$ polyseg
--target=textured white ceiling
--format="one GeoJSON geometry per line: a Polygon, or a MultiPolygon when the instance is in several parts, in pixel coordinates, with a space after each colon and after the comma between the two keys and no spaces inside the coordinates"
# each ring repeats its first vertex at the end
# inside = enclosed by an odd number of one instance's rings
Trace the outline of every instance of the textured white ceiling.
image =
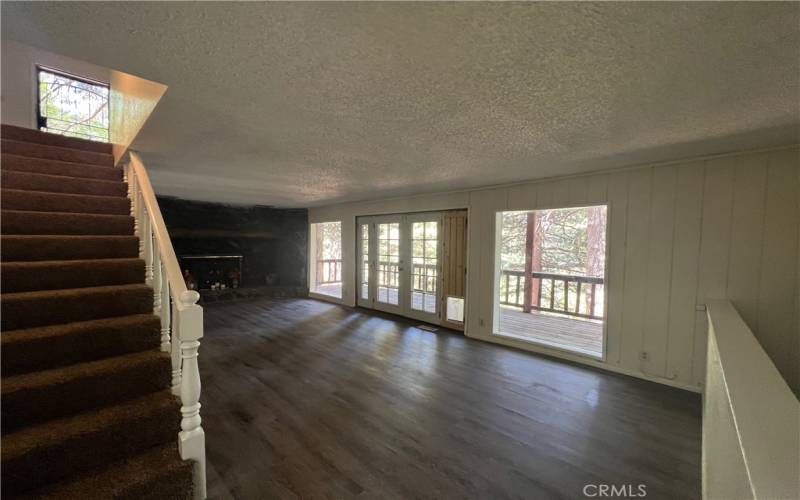
{"type": "Polygon", "coordinates": [[[479,186],[716,153],[797,143],[800,129],[800,3],[165,3],[26,3],[2,2],[2,36],[163,83],[170,89],[133,146],[142,152],[159,192],[198,199],[297,207],[479,186]]]}

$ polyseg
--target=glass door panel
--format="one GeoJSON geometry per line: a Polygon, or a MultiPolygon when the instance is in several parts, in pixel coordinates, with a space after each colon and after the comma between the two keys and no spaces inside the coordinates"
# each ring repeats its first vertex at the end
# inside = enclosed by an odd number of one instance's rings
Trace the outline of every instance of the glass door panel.
{"type": "Polygon", "coordinates": [[[377,228],[378,237],[377,296],[376,301],[393,305],[399,305],[400,241],[400,223],[378,223],[377,228]]]}
{"type": "Polygon", "coordinates": [[[376,309],[402,314],[403,310],[401,290],[401,275],[403,271],[403,257],[400,252],[403,242],[401,227],[403,222],[401,216],[374,217],[375,257],[373,261],[374,265],[374,303],[376,309]]]}
{"type": "Polygon", "coordinates": [[[364,306],[370,306],[372,297],[371,292],[370,279],[372,275],[370,257],[373,253],[371,250],[371,235],[373,231],[371,231],[372,225],[369,221],[365,222],[359,219],[358,228],[358,265],[358,276],[357,299],[358,304],[364,306]]]}
{"type": "Polygon", "coordinates": [[[430,322],[437,323],[440,315],[441,267],[441,242],[439,237],[441,220],[441,214],[411,214],[407,216],[407,222],[410,239],[409,252],[411,265],[408,282],[408,315],[417,318],[430,322]]]}
{"type": "Polygon", "coordinates": [[[432,323],[440,324],[442,279],[441,275],[442,249],[441,233],[442,213],[423,213],[402,215],[359,217],[357,224],[358,305],[399,314],[432,323]]]}

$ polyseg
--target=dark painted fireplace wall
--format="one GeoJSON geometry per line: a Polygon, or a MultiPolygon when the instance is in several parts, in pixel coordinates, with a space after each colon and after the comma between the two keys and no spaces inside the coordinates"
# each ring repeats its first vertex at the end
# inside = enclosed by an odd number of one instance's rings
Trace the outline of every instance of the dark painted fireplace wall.
{"type": "Polygon", "coordinates": [[[223,255],[238,254],[243,256],[241,287],[260,287],[268,285],[303,287],[307,286],[308,216],[306,209],[280,209],[256,206],[238,206],[223,204],[191,201],[169,197],[157,197],[177,255],[223,255]]]}

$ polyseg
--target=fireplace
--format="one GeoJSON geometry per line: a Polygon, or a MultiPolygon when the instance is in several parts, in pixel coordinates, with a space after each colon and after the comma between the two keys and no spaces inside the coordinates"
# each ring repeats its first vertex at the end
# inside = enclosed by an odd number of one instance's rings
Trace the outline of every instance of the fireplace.
{"type": "Polygon", "coordinates": [[[187,288],[197,290],[202,293],[208,291],[214,291],[239,288],[242,281],[242,255],[185,255],[179,257],[187,288]]]}
{"type": "Polygon", "coordinates": [[[159,205],[181,266],[181,271],[186,273],[190,285],[200,293],[200,302],[205,305],[215,302],[263,297],[288,298],[307,295],[307,239],[308,233],[307,212],[303,209],[278,209],[266,207],[236,206],[159,197],[159,205]]]}

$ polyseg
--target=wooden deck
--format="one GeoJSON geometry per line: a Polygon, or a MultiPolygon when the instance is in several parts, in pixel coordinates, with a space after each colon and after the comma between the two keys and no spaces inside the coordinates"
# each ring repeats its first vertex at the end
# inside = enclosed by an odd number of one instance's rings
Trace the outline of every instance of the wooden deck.
{"type": "Polygon", "coordinates": [[[331,296],[333,297],[342,298],[342,283],[331,283],[329,284],[318,285],[316,289],[312,290],[312,292],[331,296]]]}
{"type": "Polygon", "coordinates": [[[601,321],[573,318],[537,312],[525,313],[519,309],[505,306],[500,306],[499,334],[540,343],[548,346],[575,352],[599,358],[603,353],[603,325],[601,321]]]}

